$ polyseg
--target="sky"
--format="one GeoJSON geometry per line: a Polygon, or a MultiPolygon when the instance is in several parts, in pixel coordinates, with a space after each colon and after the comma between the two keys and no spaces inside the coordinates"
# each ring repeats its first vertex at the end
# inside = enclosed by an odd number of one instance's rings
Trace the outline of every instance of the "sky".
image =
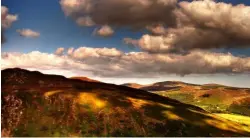
{"type": "Polygon", "coordinates": [[[11,28],[6,31],[6,37],[10,38],[10,40],[6,42],[2,48],[2,52],[22,52],[27,53],[36,50],[43,52],[47,52],[52,53],[59,47],[63,47],[67,48],[72,47],[86,46],[97,47],[115,47],[120,50],[126,51],[130,51],[132,50],[121,41],[125,37],[129,37],[138,38],[144,33],[140,32],[130,31],[121,27],[116,33],[112,39],[108,39],[100,37],[95,36],[91,35],[95,28],[96,27],[80,27],[72,20],[64,15],[58,0],[41,0],[43,1],[35,0],[26,0],[22,1],[10,0],[2,0],[2,5],[9,8],[9,12],[14,14],[18,14],[19,20],[13,24],[11,28]],[[40,37],[36,39],[27,39],[19,36],[16,30],[21,28],[28,28],[41,33],[40,37]],[[18,47],[15,46],[18,45],[18,47]]]}
{"type": "Polygon", "coordinates": [[[147,84],[159,81],[175,80],[198,84],[215,83],[240,87],[250,87],[250,0],[219,0],[215,1],[211,0],[188,1],[166,0],[122,0],[118,1],[112,0],[24,0],[20,1],[14,0],[1,0],[1,19],[2,39],[1,52],[2,56],[1,63],[2,69],[6,68],[17,67],[33,70],[37,70],[46,73],[63,75],[67,77],[76,76],[85,76],[106,82],[119,84],[133,82],[143,84],[147,84]]]}

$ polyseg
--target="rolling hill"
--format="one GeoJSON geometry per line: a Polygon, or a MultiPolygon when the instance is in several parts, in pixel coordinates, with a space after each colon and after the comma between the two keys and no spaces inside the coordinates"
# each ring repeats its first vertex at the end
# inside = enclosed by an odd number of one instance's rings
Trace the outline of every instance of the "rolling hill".
{"type": "Polygon", "coordinates": [[[134,83],[126,83],[121,85],[125,86],[138,89],[142,87],[143,87],[145,86],[140,84],[134,83]]]}
{"type": "Polygon", "coordinates": [[[240,88],[232,87],[216,84],[212,84],[198,85],[181,82],[173,81],[167,81],[165,82],[160,82],[145,86],[140,87],[138,88],[144,90],[148,91],[167,97],[189,104],[195,105],[200,107],[208,111],[215,113],[231,113],[245,115],[250,116],[250,89],[248,88],[240,88]]]}
{"type": "Polygon", "coordinates": [[[2,128],[2,136],[70,136],[250,136],[250,132],[249,127],[244,124],[226,119],[218,115],[212,114],[198,107],[180,102],[160,95],[137,89],[117,85],[98,82],[93,82],[70,79],[64,77],[55,75],[46,75],[39,72],[33,72],[21,69],[15,68],[2,70],[2,94],[1,98],[2,110],[1,118],[2,128]]]}

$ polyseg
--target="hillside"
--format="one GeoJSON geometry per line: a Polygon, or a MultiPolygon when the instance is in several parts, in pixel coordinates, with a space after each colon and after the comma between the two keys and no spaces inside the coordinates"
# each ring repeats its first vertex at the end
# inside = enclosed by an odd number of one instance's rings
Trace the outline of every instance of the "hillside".
{"type": "Polygon", "coordinates": [[[168,81],[164,82],[160,82],[149,85],[145,87],[138,88],[144,90],[148,91],[167,97],[189,104],[195,105],[200,107],[208,111],[216,113],[231,113],[245,115],[250,116],[250,89],[248,88],[240,88],[232,87],[216,84],[195,85],[182,82],[171,81],[168,81]]]}
{"type": "Polygon", "coordinates": [[[138,89],[144,86],[144,85],[139,84],[135,83],[126,83],[121,85],[125,86],[138,89]]]}
{"type": "Polygon", "coordinates": [[[33,72],[16,68],[10,69],[2,70],[2,98],[2,136],[94,136],[250,136],[250,130],[244,124],[231,121],[214,114],[211,114],[200,108],[192,105],[182,103],[172,99],[142,90],[117,85],[68,79],[61,76],[40,74],[39,72],[33,72]]]}
{"type": "Polygon", "coordinates": [[[80,77],[76,76],[78,77],[70,77],[70,79],[80,80],[84,81],[93,82],[99,82],[101,81],[91,79],[87,77],[80,77]]]}

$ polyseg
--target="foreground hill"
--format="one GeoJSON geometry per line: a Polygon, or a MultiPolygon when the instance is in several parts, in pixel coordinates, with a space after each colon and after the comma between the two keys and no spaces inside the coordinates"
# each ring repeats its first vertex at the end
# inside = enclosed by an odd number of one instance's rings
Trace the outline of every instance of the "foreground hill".
{"type": "Polygon", "coordinates": [[[123,86],[102,83],[68,79],[61,76],[43,74],[15,68],[11,69],[2,70],[2,110],[2,135],[5,136],[250,136],[249,130],[246,126],[209,113],[198,107],[186,104],[152,93],[123,86]]]}
{"type": "Polygon", "coordinates": [[[181,82],[173,81],[167,81],[165,82],[160,82],[145,86],[144,86],[138,88],[140,89],[152,92],[167,97],[189,104],[195,105],[200,107],[208,111],[216,113],[231,113],[245,115],[250,116],[250,89],[248,88],[240,88],[232,87],[216,84],[212,84],[198,85],[181,82]]]}

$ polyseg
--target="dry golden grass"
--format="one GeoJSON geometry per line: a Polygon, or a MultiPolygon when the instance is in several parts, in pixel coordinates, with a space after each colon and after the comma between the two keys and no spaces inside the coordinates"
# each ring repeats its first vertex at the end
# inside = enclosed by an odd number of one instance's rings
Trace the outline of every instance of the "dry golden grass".
{"type": "Polygon", "coordinates": [[[80,93],[77,98],[77,101],[78,103],[83,105],[88,104],[95,109],[100,109],[105,107],[107,103],[106,101],[100,99],[95,95],[97,94],[92,93],[88,93],[80,92],[80,93]]]}
{"type": "Polygon", "coordinates": [[[217,114],[215,115],[226,119],[230,121],[237,122],[238,124],[242,124],[240,125],[236,126],[238,127],[240,127],[238,128],[249,132],[250,132],[250,117],[246,116],[239,115],[233,114],[217,114]]]}
{"type": "Polygon", "coordinates": [[[49,91],[44,93],[44,95],[47,99],[50,95],[51,96],[57,93],[64,92],[61,90],[56,90],[52,91],[49,91]]]}

